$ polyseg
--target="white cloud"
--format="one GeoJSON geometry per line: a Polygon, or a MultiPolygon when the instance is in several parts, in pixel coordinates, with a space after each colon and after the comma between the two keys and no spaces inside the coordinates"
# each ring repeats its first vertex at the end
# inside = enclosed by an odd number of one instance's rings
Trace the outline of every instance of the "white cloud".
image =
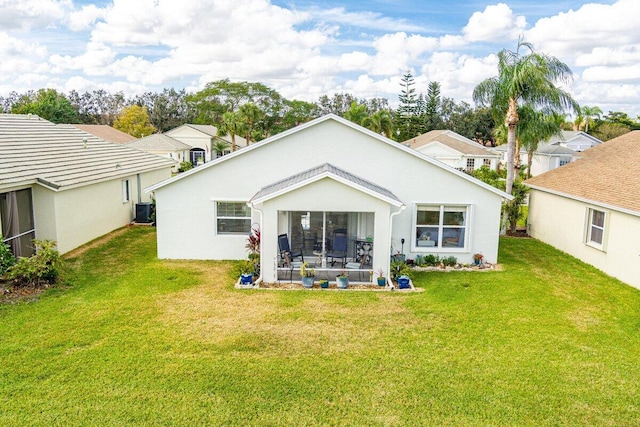
{"type": "Polygon", "coordinates": [[[102,8],[99,8],[92,4],[91,5],[83,6],[80,11],[75,11],[69,14],[67,26],[73,31],[80,31],[90,29],[95,24],[97,20],[106,16],[107,10],[102,8]]]}
{"type": "Polygon", "coordinates": [[[463,29],[465,40],[472,42],[488,41],[495,42],[516,38],[526,28],[526,20],[524,16],[515,16],[509,6],[503,3],[498,3],[500,4],[487,6],[483,12],[474,12],[467,24],[463,29]]]}
{"type": "Polygon", "coordinates": [[[72,0],[4,0],[0,2],[0,29],[17,29],[28,30],[32,28],[39,28],[46,27],[53,24],[65,16],[68,10],[72,9],[72,0]]]}

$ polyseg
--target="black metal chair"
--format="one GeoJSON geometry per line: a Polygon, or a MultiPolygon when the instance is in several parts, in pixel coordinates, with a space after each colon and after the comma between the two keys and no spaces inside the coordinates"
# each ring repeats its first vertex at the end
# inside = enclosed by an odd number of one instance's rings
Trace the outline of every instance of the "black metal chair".
{"type": "Polygon", "coordinates": [[[294,251],[291,250],[289,243],[288,234],[282,234],[278,236],[278,245],[282,262],[286,261],[285,260],[285,255],[288,255],[289,261],[293,261],[295,258],[299,258],[304,261],[303,253],[301,249],[294,251]]]}
{"type": "Polygon", "coordinates": [[[331,250],[326,254],[327,259],[329,260],[332,267],[335,263],[337,259],[341,259],[341,266],[343,268],[346,263],[348,240],[347,235],[342,233],[335,233],[331,250]]]}

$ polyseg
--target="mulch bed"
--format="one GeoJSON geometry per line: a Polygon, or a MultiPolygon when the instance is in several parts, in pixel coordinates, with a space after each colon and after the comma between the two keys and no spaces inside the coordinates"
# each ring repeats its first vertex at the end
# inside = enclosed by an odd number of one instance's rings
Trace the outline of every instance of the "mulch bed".
{"type": "Polygon", "coordinates": [[[13,304],[21,302],[31,302],[37,300],[40,295],[52,286],[50,284],[28,285],[16,286],[13,282],[0,280],[0,304],[13,304]]]}

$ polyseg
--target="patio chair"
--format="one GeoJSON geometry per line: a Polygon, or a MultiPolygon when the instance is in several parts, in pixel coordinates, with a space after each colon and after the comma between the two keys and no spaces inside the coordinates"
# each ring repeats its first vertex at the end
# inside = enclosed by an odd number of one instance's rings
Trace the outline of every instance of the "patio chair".
{"type": "Polygon", "coordinates": [[[304,260],[302,249],[299,249],[295,251],[291,250],[289,243],[288,235],[286,233],[278,236],[278,245],[282,262],[286,260],[285,256],[286,254],[291,262],[297,258],[301,258],[301,261],[305,261],[304,260]]]}
{"type": "Polygon", "coordinates": [[[368,256],[364,255],[366,256],[362,256],[361,260],[359,262],[355,261],[347,262],[344,267],[344,268],[348,269],[359,270],[358,273],[359,281],[362,281],[362,275],[364,272],[365,267],[367,263],[367,260],[368,256]]]}
{"type": "Polygon", "coordinates": [[[348,240],[346,234],[339,233],[335,233],[334,236],[332,248],[326,255],[328,261],[330,258],[330,265],[333,266],[338,258],[342,260],[341,265],[344,269],[346,262],[348,240]]]}

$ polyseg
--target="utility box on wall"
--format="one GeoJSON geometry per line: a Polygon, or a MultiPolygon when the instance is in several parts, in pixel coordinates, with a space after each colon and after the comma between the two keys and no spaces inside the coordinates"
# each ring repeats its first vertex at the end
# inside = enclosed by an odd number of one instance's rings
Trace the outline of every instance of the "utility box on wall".
{"type": "Polygon", "coordinates": [[[151,221],[152,209],[152,203],[148,202],[142,202],[136,204],[136,210],[135,223],[149,223],[153,221],[151,221]]]}

